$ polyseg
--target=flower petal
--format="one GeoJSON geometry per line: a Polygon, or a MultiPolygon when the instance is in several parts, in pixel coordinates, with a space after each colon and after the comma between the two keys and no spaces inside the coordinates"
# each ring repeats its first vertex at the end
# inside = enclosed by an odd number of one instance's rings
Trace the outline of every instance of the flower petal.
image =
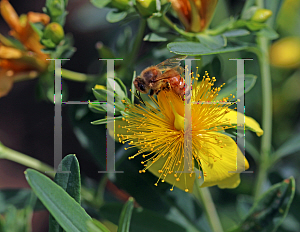
{"type": "Polygon", "coordinates": [[[16,31],[16,32],[20,32],[21,28],[21,27],[20,23],[19,18],[16,12],[12,6],[9,2],[8,0],[2,0],[0,3],[1,14],[5,21],[9,24],[10,28],[16,31]]]}
{"type": "MultiPolygon", "coordinates": [[[[234,140],[232,140],[229,136],[214,132],[208,132],[212,136],[209,140],[209,148],[198,151],[201,162],[201,165],[204,172],[204,183],[200,187],[207,187],[217,185],[221,188],[234,188],[238,186],[240,181],[239,173],[229,173],[237,170],[237,157],[238,155],[240,160],[244,158],[245,162],[245,169],[249,168],[248,162],[240,150],[237,146],[234,140]],[[222,139],[222,147],[216,142],[215,137],[217,136],[222,139]],[[208,151],[211,156],[216,157],[221,157],[215,163],[213,158],[207,156],[208,151]]],[[[244,167],[238,167],[238,170],[240,170],[244,167]]]]}
{"type": "Polygon", "coordinates": [[[192,173],[190,177],[190,173],[179,173],[183,171],[184,171],[184,166],[183,157],[182,160],[181,167],[177,170],[178,172],[177,174],[175,169],[172,174],[167,174],[167,176],[163,177],[162,173],[158,173],[160,169],[161,171],[168,161],[168,156],[164,156],[166,157],[161,157],[156,161],[153,164],[152,161],[147,162],[148,170],[153,174],[161,179],[164,179],[164,181],[181,189],[185,191],[186,191],[187,188],[190,194],[193,190],[194,183],[195,177],[195,173],[192,173]],[[179,177],[179,181],[175,180],[179,177]],[[177,176],[176,178],[174,175],[175,173],[177,176]]]}
{"type": "MultiPolygon", "coordinates": [[[[256,132],[257,136],[259,136],[263,135],[263,131],[260,127],[260,126],[253,118],[246,116],[245,117],[245,123],[246,127],[250,129],[251,131],[256,132]]],[[[241,115],[242,115],[241,113],[233,110],[230,110],[228,114],[227,112],[224,117],[225,121],[226,119],[230,120],[230,123],[233,124],[237,124],[237,118],[238,114],[241,115]]]]}
{"type": "Polygon", "coordinates": [[[13,83],[14,80],[13,80],[12,76],[8,76],[7,77],[6,72],[5,70],[1,70],[0,75],[0,98],[8,94],[8,92],[12,89],[13,83]]]}

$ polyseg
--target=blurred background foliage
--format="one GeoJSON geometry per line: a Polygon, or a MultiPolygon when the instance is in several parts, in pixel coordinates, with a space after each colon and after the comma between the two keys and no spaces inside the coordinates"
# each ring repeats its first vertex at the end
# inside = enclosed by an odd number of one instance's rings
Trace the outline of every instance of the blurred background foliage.
{"type": "MultiPolygon", "coordinates": [[[[106,134],[105,125],[94,126],[89,123],[106,115],[96,114],[85,105],[63,105],[63,154],[76,153],[77,159],[67,158],[76,163],[79,159],[81,178],[81,183],[83,187],[81,204],[90,216],[99,220],[111,231],[116,231],[123,205],[131,195],[135,199],[134,208],[130,210],[133,201],[124,206],[123,210],[128,210],[132,213],[131,231],[211,231],[200,204],[193,196],[175,188],[173,192],[169,191],[170,187],[166,182],[155,188],[156,177],[148,172],[139,176],[141,156],[129,161],[124,150],[125,145],[116,144],[116,169],[125,173],[106,176],[96,173],[106,168],[105,156],[106,134]]],[[[124,60],[115,62],[116,76],[122,80],[128,91],[131,86],[133,72],[140,73],[144,68],[158,63],[172,56],[166,45],[171,41],[178,42],[186,40],[167,25],[154,17],[146,19],[154,11],[151,5],[145,10],[142,5],[137,7],[139,13],[124,0],[100,1],[73,0],[68,2],[66,20],[59,18],[55,20],[64,26],[67,55],[57,55],[57,57],[72,59],[63,65],[63,69],[78,73],[63,73],[63,96],[65,100],[74,101],[95,100],[92,89],[97,84],[106,85],[106,63],[97,59],[102,58],[123,58],[124,60]],[[75,82],[73,77],[79,73],[84,74],[85,81],[75,82]]],[[[300,231],[300,214],[298,208],[300,201],[299,172],[300,160],[298,156],[300,140],[300,90],[300,0],[277,1],[283,3],[274,22],[274,28],[278,35],[272,31],[268,34],[271,38],[270,54],[273,100],[273,109],[272,158],[267,181],[263,185],[264,192],[275,184],[281,182],[271,193],[274,201],[278,189],[288,195],[294,185],[281,181],[294,175],[296,183],[295,196],[291,204],[289,213],[277,231],[300,231]]],[[[53,71],[51,70],[38,79],[16,83],[8,96],[0,99],[0,141],[6,146],[31,156],[53,166],[53,105],[50,100],[53,96],[53,71]]],[[[0,194],[0,231],[31,231],[30,221],[33,207],[38,213],[45,208],[29,189],[22,173],[25,167],[1,159],[0,194]]],[[[226,231],[242,222],[246,231],[273,231],[262,223],[260,229],[249,227],[249,211],[254,201],[253,190],[259,159],[259,151],[261,139],[246,131],[246,156],[254,174],[241,174],[241,184],[235,189],[219,189],[213,186],[210,190],[223,226],[226,231]]],[[[245,113],[261,123],[262,114],[260,70],[256,55],[249,51],[234,51],[234,52],[201,56],[201,74],[207,71],[221,83],[226,82],[236,75],[236,63],[228,60],[236,58],[254,58],[245,64],[245,73],[257,76],[257,80],[254,86],[245,96],[245,113]]],[[[234,0],[219,0],[210,28],[216,28],[231,16],[236,19],[240,16],[246,1],[234,0]]],[[[45,5],[43,1],[24,1],[10,0],[19,14],[31,11],[40,12],[45,5]]],[[[254,32],[231,40],[232,43],[255,43],[255,29],[254,32]]],[[[33,231],[47,231],[47,215],[42,215],[42,223],[35,220],[33,224],[33,231]]],[[[1,17],[0,26],[1,34],[6,35],[9,28],[1,17]]],[[[174,10],[169,9],[168,14],[172,21],[180,25],[174,10]]],[[[43,41],[51,52],[59,46],[51,41],[43,41]]],[[[277,208],[272,202],[260,202],[261,204],[277,208]]],[[[35,173],[29,173],[27,178],[38,178],[35,173]]],[[[47,8],[47,13],[55,18],[55,13],[47,8]]],[[[130,153],[136,152],[131,148],[130,153]]]]}

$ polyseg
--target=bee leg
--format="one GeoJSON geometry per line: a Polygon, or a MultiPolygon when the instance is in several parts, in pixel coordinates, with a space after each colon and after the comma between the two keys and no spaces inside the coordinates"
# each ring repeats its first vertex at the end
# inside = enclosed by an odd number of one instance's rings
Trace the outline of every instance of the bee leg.
{"type": "Polygon", "coordinates": [[[139,91],[136,90],[136,93],[138,98],[141,103],[142,101],[142,105],[143,103],[145,106],[145,104],[141,96],[139,91]]]}
{"type": "Polygon", "coordinates": [[[161,90],[158,90],[156,93],[157,96],[158,94],[161,90]]]}
{"type": "Polygon", "coordinates": [[[154,95],[154,91],[155,90],[151,89],[149,94],[151,95],[149,96],[153,96],[154,95]]]}
{"type": "Polygon", "coordinates": [[[171,86],[169,82],[166,82],[166,88],[167,90],[171,90],[171,86]]]}

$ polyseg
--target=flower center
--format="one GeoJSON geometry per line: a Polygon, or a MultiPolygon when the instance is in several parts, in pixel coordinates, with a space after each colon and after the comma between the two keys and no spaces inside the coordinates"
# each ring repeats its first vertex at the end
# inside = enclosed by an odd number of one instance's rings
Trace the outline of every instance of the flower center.
{"type": "Polygon", "coordinates": [[[175,129],[179,131],[185,130],[184,129],[184,117],[182,117],[182,116],[178,114],[173,105],[172,102],[170,102],[174,116],[175,116],[174,125],[175,129]]]}

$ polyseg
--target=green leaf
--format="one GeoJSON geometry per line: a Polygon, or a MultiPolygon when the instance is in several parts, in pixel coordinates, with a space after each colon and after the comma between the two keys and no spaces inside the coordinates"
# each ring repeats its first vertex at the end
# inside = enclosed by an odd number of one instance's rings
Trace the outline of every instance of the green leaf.
{"type": "Polygon", "coordinates": [[[247,0],[244,5],[241,15],[241,19],[246,19],[247,17],[248,12],[253,5],[255,4],[255,0],[247,0]]]}
{"type": "Polygon", "coordinates": [[[124,19],[127,15],[127,12],[125,11],[119,11],[115,9],[114,9],[110,11],[109,11],[106,16],[106,20],[111,23],[115,23],[120,21],[124,19]]]}
{"type": "Polygon", "coordinates": [[[279,36],[277,32],[273,29],[272,28],[267,26],[268,27],[263,28],[263,29],[256,33],[257,35],[266,37],[271,40],[274,40],[278,38],[279,36]]]}
{"type": "MultiPolygon", "coordinates": [[[[6,212],[9,207],[12,206],[16,207],[18,209],[22,209],[30,205],[30,201],[33,193],[30,189],[1,189],[0,192],[0,213],[2,213],[6,212]]],[[[38,200],[35,204],[34,210],[38,210],[45,209],[45,208],[42,203],[38,200]]]]}
{"type": "Polygon", "coordinates": [[[235,228],[230,231],[232,232],[242,232],[249,231],[272,232],[277,230],[277,229],[283,221],[287,214],[294,196],[295,192],[295,181],[293,177],[288,178],[290,179],[285,179],[284,181],[273,186],[257,200],[254,204],[245,220],[241,224],[235,228]]]}
{"type": "Polygon", "coordinates": [[[123,118],[123,116],[119,116],[119,117],[110,118],[108,119],[106,118],[98,120],[91,122],[92,125],[97,125],[106,124],[108,122],[114,121],[114,120],[123,118]]]}
{"type": "Polygon", "coordinates": [[[234,23],[234,28],[241,28],[245,27],[249,29],[251,31],[257,31],[262,29],[267,26],[265,25],[267,24],[252,21],[240,20],[239,20],[234,23]]]}
{"type": "MultiPolygon", "coordinates": [[[[221,90],[218,95],[216,99],[219,100],[223,99],[223,98],[228,96],[231,94],[236,95],[237,91],[237,76],[230,78],[226,84],[225,85],[221,90]]],[[[256,82],[257,76],[256,76],[252,74],[246,74],[244,75],[245,79],[245,88],[243,92],[246,93],[250,91],[254,86],[256,82]]],[[[242,97],[240,96],[236,96],[236,98],[242,97]]]]}
{"type": "Polygon", "coordinates": [[[146,35],[143,40],[145,41],[156,42],[161,42],[174,40],[179,37],[171,34],[155,33],[150,33],[146,35]]]}
{"type": "Polygon", "coordinates": [[[95,7],[99,8],[103,8],[111,2],[111,0],[91,0],[91,2],[95,7]]]}
{"type": "Polygon", "coordinates": [[[202,44],[206,46],[207,48],[215,50],[215,49],[219,49],[226,46],[227,44],[227,39],[223,35],[211,36],[203,34],[201,34],[196,36],[200,42],[202,44]]]}
{"type": "Polygon", "coordinates": [[[46,13],[50,16],[51,20],[51,22],[56,22],[60,24],[62,26],[64,26],[67,13],[66,8],[67,1],[65,0],[47,0],[46,3],[46,13]]]}
{"type": "Polygon", "coordinates": [[[37,196],[64,230],[68,231],[77,232],[84,232],[88,231],[87,222],[92,220],[90,217],[80,205],[59,186],[44,175],[36,171],[31,169],[26,169],[25,174],[27,181],[37,196]]]}
{"type": "Polygon", "coordinates": [[[224,33],[223,32],[223,36],[228,37],[236,37],[249,35],[251,33],[248,30],[244,29],[237,29],[235,30],[231,30],[224,33]]]}
{"type": "Polygon", "coordinates": [[[274,162],[278,160],[291,154],[293,154],[299,151],[300,151],[300,135],[299,133],[293,136],[280,147],[279,148],[273,155],[274,159],[274,162]]]}
{"type": "Polygon", "coordinates": [[[285,0],[265,0],[265,8],[271,10],[273,13],[269,20],[268,21],[268,25],[272,28],[274,28],[278,14],[284,1],[285,0]]]}
{"type": "Polygon", "coordinates": [[[124,206],[121,213],[118,226],[118,232],[129,232],[130,225],[132,213],[134,207],[133,202],[134,204],[134,199],[131,197],[130,197],[124,206]]]}
{"type": "MultiPolygon", "coordinates": [[[[152,231],[159,232],[164,232],[168,231],[177,232],[182,232],[186,231],[184,228],[170,221],[163,216],[152,211],[146,209],[138,208],[134,208],[132,214],[132,218],[130,226],[130,231],[133,232],[154,232],[152,231]]],[[[100,208],[100,212],[102,216],[114,223],[117,224],[122,210],[122,205],[118,203],[107,203],[100,208]]]]}
{"type": "Polygon", "coordinates": [[[92,219],[92,221],[88,221],[88,224],[87,222],[89,229],[89,231],[92,232],[110,232],[109,228],[108,230],[107,227],[97,220],[96,219],[92,219]]]}
{"type": "MultiPolygon", "coordinates": [[[[61,173],[57,172],[54,179],[54,182],[60,186],[72,197],[80,204],[81,199],[80,191],[81,193],[81,182],[79,164],[77,159],[75,155],[67,155],[61,162],[58,167],[59,172],[60,171],[68,171],[71,173],[61,173]]],[[[52,215],[49,215],[49,231],[52,232],[59,232],[63,231],[63,230],[59,225],[52,215]]]]}
{"type": "Polygon", "coordinates": [[[244,45],[228,46],[223,48],[215,49],[211,49],[200,43],[194,42],[172,42],[167,45],[167,46],[170,51],[171,52],[182,55],[207,55],[223,53],[239,51],[244,50],[248,48],[249,47],[244,45]]]}

